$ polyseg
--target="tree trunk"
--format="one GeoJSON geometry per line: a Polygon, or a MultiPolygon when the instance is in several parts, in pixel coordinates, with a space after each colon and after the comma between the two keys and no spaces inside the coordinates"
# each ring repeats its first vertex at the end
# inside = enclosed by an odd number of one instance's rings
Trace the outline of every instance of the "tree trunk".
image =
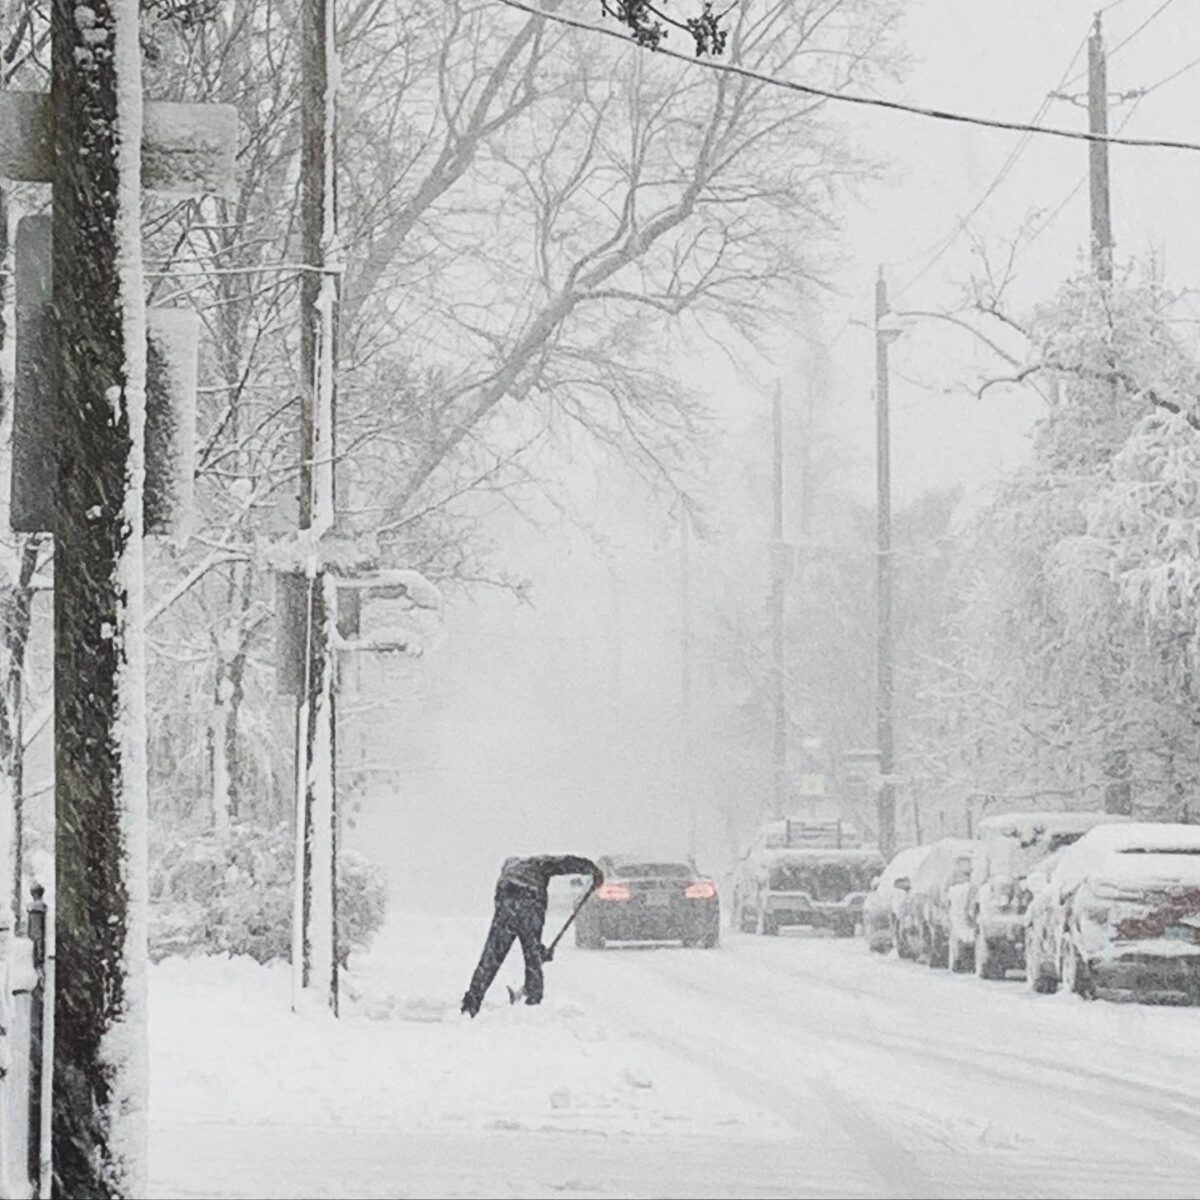
{"type": "Polygon", "coordinates": [[[54,300],[58,324],[57,384],[58,470],[55,540],[56,923],[58,984],[55,999],[53,1148],[55,1197],[129,1197],[146,1193],[146,801],[142,501],[145,404],[145,326],[140,244],[140,153],[142,114],[137,0],[53,0],[52,13],[55,162],[53,188],[54,300]]]}

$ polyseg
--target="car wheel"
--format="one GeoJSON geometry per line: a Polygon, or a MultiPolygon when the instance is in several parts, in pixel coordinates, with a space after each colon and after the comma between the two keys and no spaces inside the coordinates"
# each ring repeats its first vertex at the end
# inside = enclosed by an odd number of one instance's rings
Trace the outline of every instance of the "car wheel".
{"type": "Polygon", "coordinates": [[[947,939],[940,929],[935,926],[926,928],[926,944],[928,948],[928,964],[931,968],[944,969],[949,966],[949,948],[947,939]]]}
{"type": "Polygon", "coordinates": [[[719,945],[720,937],[719,930],[715,929],[699,940],[698,944],[701,948],[708,949],[714,949],[719,945]]]}
{"type": "Polygon", "coordinates": [[[763,913],[761,921],[761,934],[769,936],[777,936],[779,932],[779,926],[778,919],[773,915],[769,913],[763,913]]]}
{"type": "Polygon", "coordinates": [[[905,960],[914,960],[917,956],[900,927],[898,922],[893,919],[893,938],[898,957],[905,960]]]}
{"type": "Polygon", "coordinates": [[[1026,933],[1026,982],[1030,990],[1037,994],[1054,994],[1058,988],[1058,978],[1050,964],[1046,961],[1039,948],[1036,931],[1031,927],[1026,933]]]}
{"type": "Polygon", "coordinates": [[[1002,980],[1005,976],[1005,971],[992,954],[989,943],[982,933],[978,933],[976,938],[975,953],[975,970],[977,977],[986,980],[1002,980]]]}
{"type": "Polygon", "coordinates": [[[1060,972],[1063,986],[1070,992],[1088,1000],[1096,998],[1095,987],[1086,964],[1069,937],[1064,942],[1062,963],[1060,972]]]}
{"type": "Polygon", "coordinates": [[[865,937],[870,951],[877,954],[886,954],[890,947],[889,941],[884,938],[872,935],[868,930],[865,937]]]}
{"type": "Polygon", "coordinates": [[[948,956],[950,969],[956,973],[966,973],[972,971],[974,964],[974,950],[972,944],[961,940],[951,934],[948,941],[948,956]]]}

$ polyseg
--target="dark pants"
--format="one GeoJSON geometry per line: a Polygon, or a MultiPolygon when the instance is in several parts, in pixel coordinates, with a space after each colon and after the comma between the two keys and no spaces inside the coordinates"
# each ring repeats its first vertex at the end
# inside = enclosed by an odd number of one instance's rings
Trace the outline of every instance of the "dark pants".
{"type": "Polygon", "coordinates": [[[525,963],[525,995],[527,1004],[539,1004],[543,994],[543,977],[541,951],[541,937],[546,914],[545,909],[536,896],[517,888],[496,891],[493,920],[468,992],[477,1002],[481,1002],[515,940],[520,941],[525,963]]]}

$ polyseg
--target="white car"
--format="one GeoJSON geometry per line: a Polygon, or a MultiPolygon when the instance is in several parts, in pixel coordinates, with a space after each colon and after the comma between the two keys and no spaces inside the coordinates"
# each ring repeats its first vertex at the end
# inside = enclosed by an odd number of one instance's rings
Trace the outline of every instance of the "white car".
{"type": "Polygon", "coordinates": [[[974,964],[977,976],[987,979],[1002,979],[1009,970],[1025,970],[1025,914],[1032,896],[1025,882],[1031,871],[1049,855],[1077,841],[1095,826],[1129,819],[1100,812],[1033,811],[990,816],[980,822],[977,835],[980,845],[974,859],[966,912],[975,947],[974,964]]]}
{"type": "Polygon", "coordinates": [[[763,824],[734,872],[733,927],[742,931],[776,936],[783,926],[802,925],[829,929],[839,936],[854,936],[871,880],[882,872],[885,864],[877,848],[862,845],[856,831],[842,823],[783,820],[763,824]]]}
{"type": "Polygon", "coordinates": [[[911,887],[912,881],[930,850],[931,846],[916,846],[899,851],[890,861],[881,875],[872,880],[862,908],[863,935],[870,949],[877,953],[886,953],[896,945],[896,929],[899,912],[898,905],[903,896],[911,887]]]}
{"type": "Polygon", "coordinates": [[[1103,990],[1166,1000],[1200,1001],[1200,826],[1163,823],[1132,823],[1098,826],[1063,853],[1035,905],[1029,933],[1031,986],[1038,992],[1053,992],[1060,986],[1090,999],[1103,990]]]}

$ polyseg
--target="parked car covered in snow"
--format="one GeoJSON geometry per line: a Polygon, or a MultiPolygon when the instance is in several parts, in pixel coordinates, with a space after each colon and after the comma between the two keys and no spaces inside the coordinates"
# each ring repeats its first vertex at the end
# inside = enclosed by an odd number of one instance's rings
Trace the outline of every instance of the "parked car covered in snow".
{"type": "Polygon", "coordinates": [[[932,967],[945,967],[948,961],[949,915],[949,889],[969,879],[974,843],[968,839],[944,838],[931,845],[913,878],[911,887],[899,903],[897,947],[903,957],[925,958],[932,967]]]}
{"type": "Polygon", "coordinates": [[[912,886],[912,879],[932,847],[923,845],[900,850],[889,862],[881,875],[871,881],[862,909],[863,935],[870,949],[878,953],[886,953],[896,945],[896,930],[900,902],[912,886]]]}
{"type": "Polygon", "coordinates": [[[1052,927],[1053,921],[1048,916],[1048,911],[1056,903],[1052,887],[1053,877],[1058,864],[1071,847],[1063,847],[1046,857],[1028,874],[1025,885],[1030,897],[1025,914],[1025,951],[1027,983],[1036,991],[1044,990],[1039,981],[1039,963],[1048,954],[1053,961],[1057,954],[1056,946],[1052,949],[1045,944],[1045,937],[1052,927]]]}
{"type": "Polygon", "coordinates": [[[840,936],[854,936],[871,880],[883,872],[884,862],[878,849],[858,844],[857,833],[839,822],[781,821],[763,826],[735,872],[734,925],[744,931],[775,935],[783,926],[800,925],[828,928],[840,936]]]}
{"type": "Polygon", "coordinates": [[[1029,934],[1029,979],[1036,992],[1053,992],[1060,986],[1090,999],[1105,991],[1153,999],[1200,1002],[1200,826],[1162,823],[1130,823],[1098,826],[1064,853],[1039,896],[1029,934]]]}
{"type": "Polygon", "coordinates": [[[1025,915],[1032,895],[1025,882],[1031,871],[1049,855],[1075,842],[1096,825],[1123,820],[1110,814],[1091,812],[1032,811],[990,816],[980,822],[977,835],[980,846],[974,860],[966,909],[968,929],[964,934],[974,939],[976,975],[984,979],[1002,979],[1009,970],[1025,970],[1025,915]]]}
{"type": "Polygon", "coordinates": [[[680,941],[685,945],[712,948],[719,943],[720,915],[718,891],[715,880],[699,872],[691,860],[638,855],[600,857],[598,863],[605,881],[582,907],[574,925],[576,945],[588,949],[601,949],[610,941],[680,941]]]}

